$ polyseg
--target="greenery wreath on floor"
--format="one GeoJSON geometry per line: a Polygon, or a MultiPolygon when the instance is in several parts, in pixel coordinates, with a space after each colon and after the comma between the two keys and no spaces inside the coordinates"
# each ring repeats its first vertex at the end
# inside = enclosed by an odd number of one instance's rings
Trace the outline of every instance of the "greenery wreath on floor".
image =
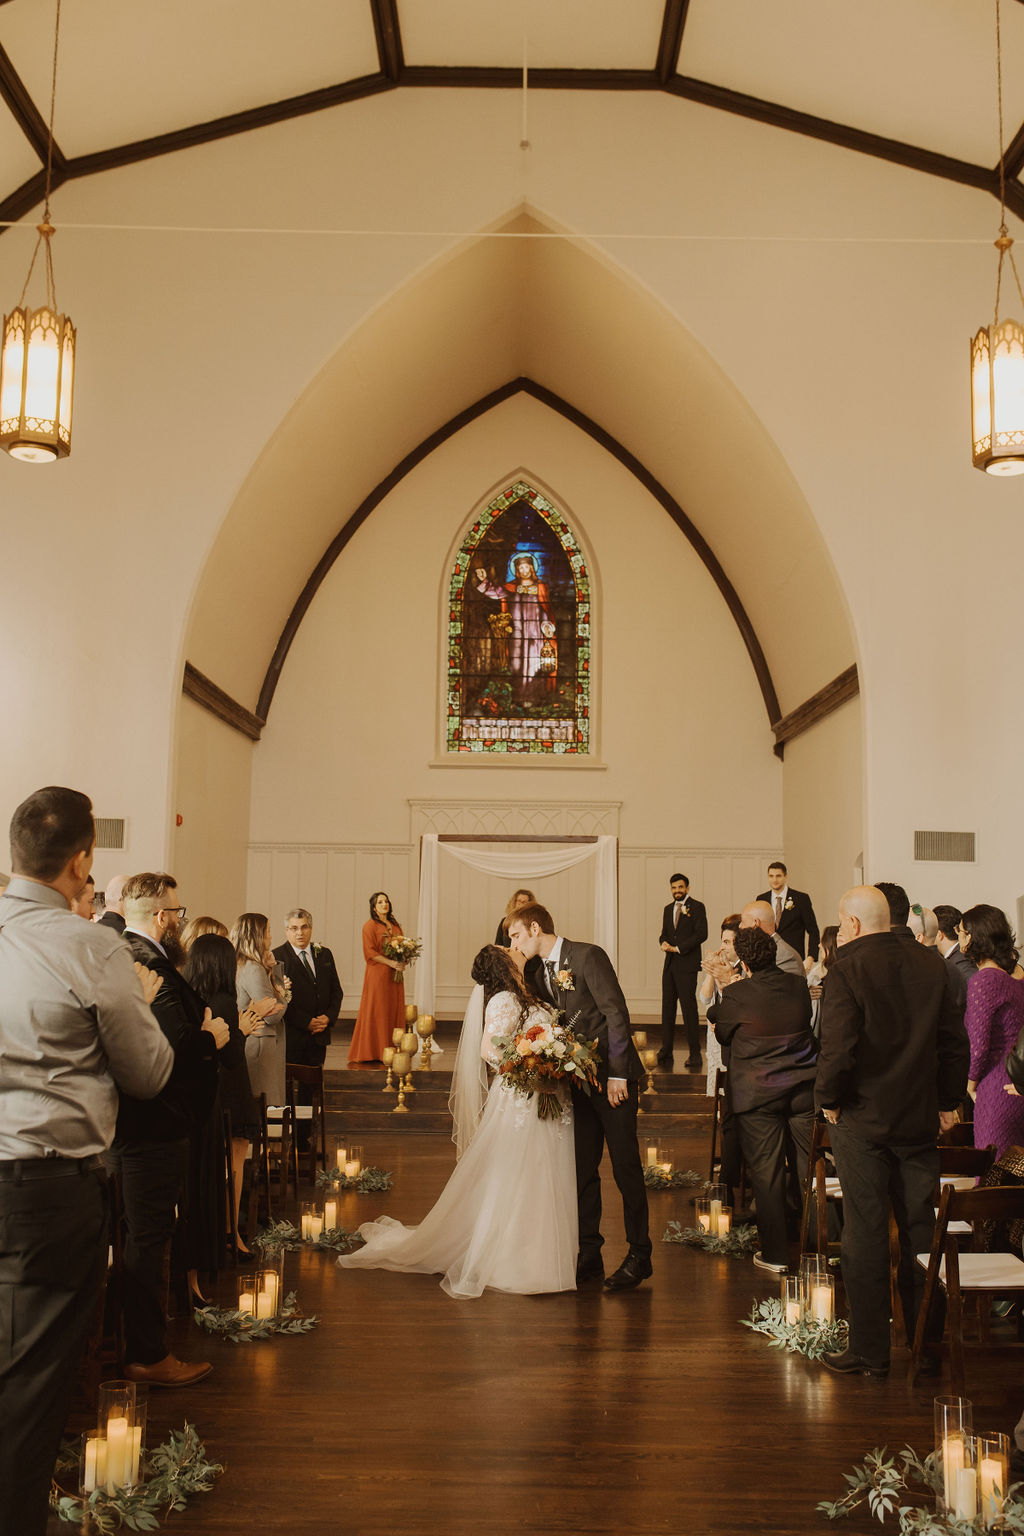
{"type": "Polygon", "coordinates": [[[699,1248],[711,1254],[739,1258],[748,1256],[757,1248],[759,1240],[756,1225],[744,1225],[733,1227],[723,1238],[698,1227],[684,1227],[677,1221],[670,1221],[662,1238],[664,1242],[682,1243],[692,1247],[699,1248]]]}
{"type": "Polygon", "coordinates": [[[276,1335],[306,1333],[318,1325],[317,1315],[304,1316],[298,1308],[296,1292],[289,1292],[277,1317],[256,1319],[252,1314],[229,1308],[221,1308],[211,1305],[195,1309],[194,1318],[197,1324],[207,1331],[224,1337],[234,1343],[247,1343],[264,1340],[276,1335]]]}
{"type": "Polygon", "coordinates": [[[391,1171],[373,1166],[364,1169],[355,1177],[348,1177],[338,1169],[318,1170],[316,1184],[317,1188],[336,1190],[340,1192],[372,1193],[389,1191],[392,1187],[393,1175],[391,1171]]]}
{"type": "MultiPolygon", "coordinates": [[[[984,1528],[984,1519],[980,1513],[975,1522],[959,1519],[930,1507],[909,1503],[908,1496],[912,1496],[911,1483],[919,1484],[932,1497],[942,1489],[935,1452],[922,1459],[907,1445],[896,1457],[887,1456],[887,1448],[873,1450],[844,1480],[851,1486],[838,1501],[821,1501],[815,1508],[832,1520],[844,1518],[865,1501],[872,1516],[884,1523],[885,1515],[897,1514],[900,1530],[908,1536],[964,1536],[984,1528]]],[[[1012,1536],[1024,1536],[1024,1505],[1017,1492],[1022,1486],[1018,1483],[1009,1486],[1002,1512],[988,1528],[1012,1536]]]]}
{"type": "Polygon", "coordinates": [[[356,1232],[341,1228],[325,1229],[315,1242],[302,1238],[300,1230],[290,1223],[282,1221],[259,1233],[254,1242],[254,1255],[257,1265],[263,1257],[272,1258],[281,1251],[297,1251],[305,1247],[327,1252],[346,1252],[361,1244],[362,1240],[356,1232]]]}
{"type": "Polygon", "coordinates": [[[171,1432],[168,1440],[147,1454],[145,1461],[147,1481],[134,1489],[120,1489],[113,1494],[99,1488],[87,1496],[76,1497],[64,1492],[56,1478],[69,1471],[77,1475],[80,1455],[73,1442],[65,1442],[57,1462],[49,1502],[61,1520],[70,1523],[83,1523],[88,1513],[93,1529],[106,1536],[123,1528],[135,1531],[157,1530],[166,1514],[183,1510],[193,1495],[209,1492],[224,1469],[223,1465],[208,1460],[205,1448],[193,1426],[186,1422],[181,1432],[171,1432]]]}
{"type": "Polygon", "coordinates": [[[740,1320],[743,1325],[767,1336],[773,1347],[800,1354],[811,1360],[818,1360],[825,1353],[841,1353],[848,1347],[849,1331],[846,1319],[833,1319],[825,1323],[803,1317],[798,1323],[790,1324],[785,1321],[781,1299],[769,1298],[754,1302],[749,1317],[740,1320]]]}
{"type": "Polygon", "coordinates": [[[701,1183],[701,1176],[692,1170],[665,1173],[658,1165],[647,1165],[644,1169],[644,1183],[647,1188],[661,1190],[693,1187],[701,1183]]]}

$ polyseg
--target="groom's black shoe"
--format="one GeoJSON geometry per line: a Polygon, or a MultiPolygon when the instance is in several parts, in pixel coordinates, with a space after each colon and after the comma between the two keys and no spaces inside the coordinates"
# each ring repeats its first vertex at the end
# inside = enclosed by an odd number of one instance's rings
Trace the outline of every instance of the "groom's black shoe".
{"type": "Polygon", "coordinates": [[[576,1273],[576,1280],[577,1286],[587,1281],[594,1280],[603,1280],[605,1272],[602,1258],[598,1255],[587,1259],[580,1259],[577,1264],[576,1273]]]}
{"type": "Polygon", "coordinates": [[[650,1257],[630,1251],[620,1267],[604,1281],[605,1289],[615,1291],[624,1290],[636,1287],[653,1273],[650,1257]]]}

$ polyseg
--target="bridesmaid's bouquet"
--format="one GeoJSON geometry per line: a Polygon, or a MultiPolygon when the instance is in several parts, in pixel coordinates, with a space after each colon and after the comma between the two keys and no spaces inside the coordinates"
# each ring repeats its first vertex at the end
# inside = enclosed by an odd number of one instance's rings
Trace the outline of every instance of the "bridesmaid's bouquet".
{"type": "Polygon", "coordinates": [[[536,1097],[538,1119],[560,1119],[563,1107],[558,1091],[561,1083],[572,1077],[587,1094],[598,1085],[597,1042],[586,1040],[576,1034],[572,1026],[581,1015],[566,1023],[564,1013],[547,1013],[543,1021],[520,1027],[512,1034],[492,1037],[499,1059],[497,1071],[518,1094],[536,1097]]]}
{"type": "MultiPolygon", "coordinates": [[[[389,959],[411,963],[420,957],[422,950],[422,940],[397,934],[385,938],[382,944],[382,952],[389,959]]],[[[403,979],[402,971],[392,970],[392,981],[399,984],[403,979]]]]}

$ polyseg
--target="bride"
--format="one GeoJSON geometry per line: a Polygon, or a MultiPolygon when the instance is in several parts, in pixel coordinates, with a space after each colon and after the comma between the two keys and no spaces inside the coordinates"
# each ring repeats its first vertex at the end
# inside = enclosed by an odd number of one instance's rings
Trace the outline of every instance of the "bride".
{"type": "Polygon", "coordinates": [[[383,1268],[413,1272],[443,1273],[442,1288],[454,1298],[479,1296],[486,1287],[521,1294],[575,1290],[578,1226],[572,1111],[568,1087],[559,1085],[563,1106],[560,1118],[540,1120],[535,1097],[519,1094],[498,1074],[487,1088],[487,1065],[496,1066],[498,1057],[490,1038],[550,1017],[553,1010],[527,992],[515,952],[489,945],[476,956],[471,973],[476,985],[468,1006],[454,1066],[451,1098],[458,1163],[439,1199],[417,1227],[407,1227],[387,1216],[359,1227],[365,1246],[337,1261],[344,1268],[383,1268]]]}

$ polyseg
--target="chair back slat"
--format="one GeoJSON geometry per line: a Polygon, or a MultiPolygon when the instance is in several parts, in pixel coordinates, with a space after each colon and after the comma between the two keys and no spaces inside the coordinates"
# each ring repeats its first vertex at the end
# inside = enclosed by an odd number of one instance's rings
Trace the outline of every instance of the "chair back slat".
{"type": "Polygon", "coordinates": [[[940,1223],[956,1220],[971,1222],[1011,1220],[1017,1218],[1024,1218],[1024,1185],[983,1187],[961,1191],[948,1185],[943,1187],[939,1208],[938,1219],[940,1223]]]}

